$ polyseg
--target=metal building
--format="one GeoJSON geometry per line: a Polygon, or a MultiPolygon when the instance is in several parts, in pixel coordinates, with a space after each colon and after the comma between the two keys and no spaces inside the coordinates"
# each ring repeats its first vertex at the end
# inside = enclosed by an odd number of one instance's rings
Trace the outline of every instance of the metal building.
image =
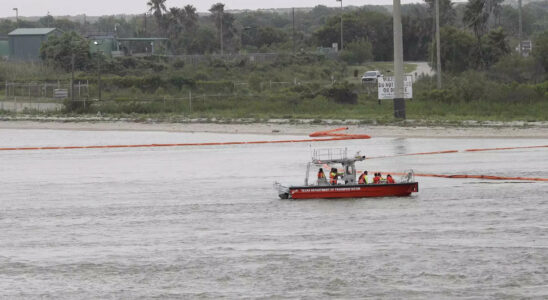
{"type": "Polygon", "coordinates": [[[119,49],[118,43],[114,35],[91,34],[86,37],[89,41],[90,48],[90,52],[92,55],[96,53],[101,53],[107,57],[120,56],[118,53],[119,49]]]}
{"type": "Polygon", "coordinates": [[[62,32],[55,28],[18,28],[8,34],[9,44],[9,59],[16,61],[35,61],[40,60],[40,49],[42,45],[50,36],[63,34],[62,32]]]}

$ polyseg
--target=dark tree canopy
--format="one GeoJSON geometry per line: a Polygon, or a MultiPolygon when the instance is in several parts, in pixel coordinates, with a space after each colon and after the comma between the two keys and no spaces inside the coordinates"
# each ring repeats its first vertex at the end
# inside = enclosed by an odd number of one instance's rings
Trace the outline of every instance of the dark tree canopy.
{"type": "Polygon", "coordinates": [[[66,71],[72,70],[72,56],[74,53],[75,59],[75,68],[81,70],[87,67],[90,60],[89,45],[88,40],[84,38],[75,32],[69,32],[59,36],[53,36],[48,39],[48,41],[43,44],[40,51],[42,60],[52,64],[56,67],[61,68],[66,71]]]}

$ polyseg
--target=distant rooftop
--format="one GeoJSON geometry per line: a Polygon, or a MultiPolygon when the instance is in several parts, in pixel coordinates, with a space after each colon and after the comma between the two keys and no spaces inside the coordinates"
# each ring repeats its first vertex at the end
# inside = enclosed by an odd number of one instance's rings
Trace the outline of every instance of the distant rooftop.
{"type": "Polygon", "coordinates": [[[52,32],[58,30],[55,28],[18,28],[8,34],[10,36],[31,35],[46,35],[52,32]]]}

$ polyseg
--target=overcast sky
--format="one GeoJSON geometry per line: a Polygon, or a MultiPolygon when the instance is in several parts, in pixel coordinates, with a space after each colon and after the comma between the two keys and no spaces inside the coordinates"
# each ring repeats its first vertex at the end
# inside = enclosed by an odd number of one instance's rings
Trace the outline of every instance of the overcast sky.
{"type": "MultiPolygon", "coordinates": [[[[18,8],[20,16],[44,16],[49,12],[52,16],[87,14],[85,15],[94,16],[118,14],[133,14],[142,13],[147,10],[146,0],[43,0],[0,0],[0,17],[12,17],[16,15],[12,8],[18,8]]],[[[274,1],[254,0],[188,0],[167,0],[167,7],[177,6],[180,7],[190,4],[196,7],[199,12],[206,12],[212,4],[219,2],[226,4],[226,9],[248,9],[271,8],[308,7],[312,7],[317,5],[336,6],[340,6],[340,3],[335,0],[278,0],[274,1]]],[[[359,6],[369,4],[376,4],[381,5],[392,4],[392,0],[343,0],[343,5],[352,5],[359,6]]],[[[423,2],[420,0],[401,0],[403,4],[415,2],[423,2]]]]}

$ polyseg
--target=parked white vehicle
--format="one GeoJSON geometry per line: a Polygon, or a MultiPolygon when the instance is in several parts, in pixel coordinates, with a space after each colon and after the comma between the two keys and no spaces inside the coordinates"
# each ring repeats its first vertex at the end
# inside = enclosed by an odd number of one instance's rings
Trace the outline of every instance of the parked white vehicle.
{"type": "Polygon", "coordinates": [[[366,71],[362,77],[362,83],[376,83],[378,82],[378,78],[383,76],[381,72],[377,70],[373,71],[366,71]]]}

